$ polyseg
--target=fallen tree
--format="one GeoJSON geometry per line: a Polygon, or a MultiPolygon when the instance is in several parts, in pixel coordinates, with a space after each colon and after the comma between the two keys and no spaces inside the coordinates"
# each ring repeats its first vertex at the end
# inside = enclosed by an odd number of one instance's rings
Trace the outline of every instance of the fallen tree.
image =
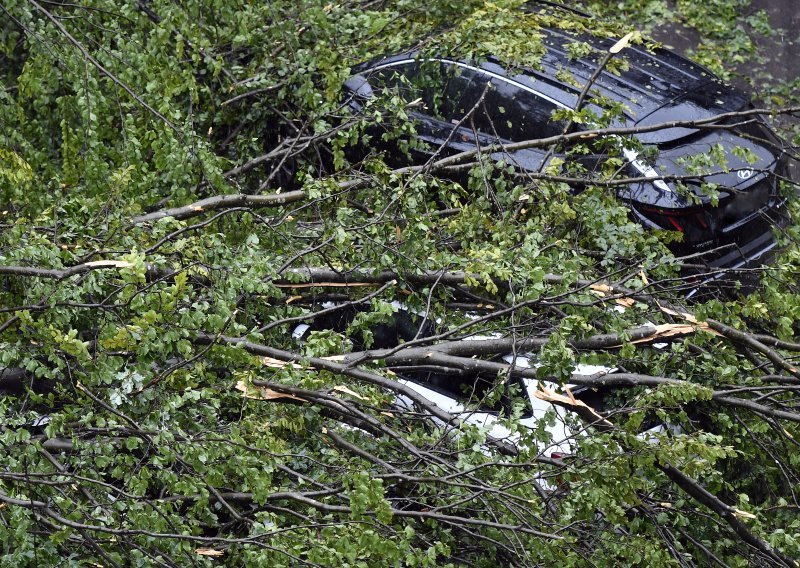
{"type": "MultiPolygon", "coordinates": [[[[41,566],[70,561],[108,565],[316,565],[797,566],[800,398],[797,228],[790,224],[778,234],[781,252],[769,267],[705,272],[719,278],[688,302],[703,255],[675,258],[667,247],[674,234],[644,230],[630,220],[614,189],[650,178],[565,169],[523,176],[486,158],[493,153],[532,148],[565,148],[672,127],[721,130],[741,127],[767,111],[793,118],[799,108],[759,109],[637,128],[600,128],[438,157],[423,165],[400,165],[367,151],[377,123],[400,142],[414,133],[406,102],[381,98],[363,117],[350,115],[339,98],[350,65],[412,42],[482,46],[485,20],[506,48],[535,50],[537,24],[625,35],[624,27],[552,7],[522,17],[515,3],[422,6],[416,2],[272,2],[243,7],[147,2],[122,7],[105,1],[79,5],[17,0],[1,4],[0,122],[10,126],[0,139],[0,189],[4,200],[0,240],[0,438],[5,458],[0,469],[0,535],[4,564],[41,566]],[[479,396],[466,396],[458,413],[438,405],[412,385],[427,374],[490,386],[479,396]],[[530,410],[513,384],[537,384],[536,397],[552,406],[534,428],[521,425],[530,410]],[[491,408],[505,435],[469,419],[491,408]],[[745,276],[760,282],[743,294],[735,282],[745,276]],[[581,373],[580,364],[603,366],[603,372],[581,373]],[[560,421],[568,439],[554,439],[560,421]],[[462,35],[442,32],[444,22],[462,35]]],[[[798,215],[793,184],[784,180],[790,210],[798,215]]],[[[720,163],[699,178],[723,171],[720,163]]]]}

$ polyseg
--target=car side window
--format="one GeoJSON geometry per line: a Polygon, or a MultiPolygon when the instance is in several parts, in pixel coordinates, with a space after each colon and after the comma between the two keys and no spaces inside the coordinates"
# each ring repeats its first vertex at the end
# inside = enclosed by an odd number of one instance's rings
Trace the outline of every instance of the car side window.
{"type": "Polygon", "coordinates": [[[434,60],[406,62],[375,69],[369,73],[369,81],[374,91],[380,94],[386,94],[388,90],[395,90],[407,103],[419,99],[424,103],[424,113],[447,123],[462,118],[477,101],[481,93],[473,93],[476,86],[475,73],[456,65],[434,60]]]}
{"type": "Polygon", "coordinates": [[[385,95],[394,89],[407,102],[414,100],[418,87],[416,84],[416,78],[418,74],[417,65],[412,62],[388,66],[372,70],[368,73],[368,81],[373,91],[379,95],[385,95]]]}

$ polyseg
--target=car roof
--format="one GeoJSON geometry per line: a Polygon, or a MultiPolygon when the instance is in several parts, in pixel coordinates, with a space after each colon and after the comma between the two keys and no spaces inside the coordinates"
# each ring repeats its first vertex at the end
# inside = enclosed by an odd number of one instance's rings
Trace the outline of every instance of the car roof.
{"type": "MultiPolygon", "coordinates": [[[[630,45],[615,56],[627,62],[622,68],[616,67],[616,72],[605,70],[596,78],[593,87],[606,97],[626,105],[628,118],[635,124],[645,125],[675,119],[682,120],[703,118],[725,112],[741,110],[750,100],[746,94],[724,83],[708,69],[672,51],[657,47],[649,50],[637,45],[630,45]]],[[[567,106],[572,106],[577,99],[579,88],[559,78],[565,70],[580,84],[585,84],[596,70],[597,62],[594,58],[573,58],[569,56],[568,45],[578,42],[586,42],[597,50],[607,52],[616,40],[548,28],[540,28],[546,50],[539,68],[511,68],[498,57],[492,56],[474,66],[528,85],[549,96],[557,98],[567,106]]],[[[439,59],[416,51],[412,51],[390,57],[377,59],[353,68],[354,73],[363,73],[375,68],[410,59],[424,58],[439,59]]],[[[450,55],[440,59],[461,63],[466,63],[450,55]]]]}
{"type": "MultiPolygon", "coordinates": [[[[616,73],[606,70],[599,74],[594,86],[611,99],[626,103],[631,109],[633,116],[639,121],[664,105],[674,104],[680,99],[694,100],[699,106],[706,106],[720,112],[740,109],[748,100],[746,96],[736,89],[723,83],[719,78],[706,68],[672,51],[657,47],[649,51],[643,47],[632,44],[615,56],[627,64],[616,73]]],[[[606,53],[614,44],[615,40],[586,35],[577,35],[559,30],[541,29],[547,50],[542,61],[542,71],[525,70],[543,80],[553,80],[559,70],[567,70],[582,84],[588,81],[596,69],[597,62],[583,58],[570,59],[567,46],[578,41],[589,43],[593,47],[606,53]]],[[[560,81],[556,81],[562,86],[568,86],[560,81]]]]}

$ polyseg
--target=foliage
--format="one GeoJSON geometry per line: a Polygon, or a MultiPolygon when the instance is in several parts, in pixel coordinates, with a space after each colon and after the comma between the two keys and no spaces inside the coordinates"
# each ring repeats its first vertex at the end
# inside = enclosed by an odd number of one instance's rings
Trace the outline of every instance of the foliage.
{"type": "MultiPolygon", "coordinates": [[[[365,151],[377,134],[415,146],[408,102],[390,92],[369,102],[366,112],[355,117],[341,102],[341,87],[356,63],[412,47],[479,58],[505,52],[510,64],[535,66],[542,53],[539,27],[547,25],[619,38],[630,30],[629,11],[639,5],[644,23],[676,12],[712,41],[698,57],[722,62],[753,48],[723,25],[747,1],[705,3],[715,17],[701,16],[692,2],[584,2],[586,9],[609,16],[591,18],[543,4],[522,15],[520,1],[389,1],[143,2],[3,0],[0,33],[0,408],[3,463],[0,469],[0,566],[95,565],[436,566],[557,565],[566,566],[787,565],[800,554],[797,370],[793,365],[800,316],[798,228],[785,228],[783,252],[749,296],[724,295],[686,306],[679,263],[668,251],[671,231],[647,232],[631,221],[610,184],[620,172],[618,151],[579,196],[557,174],[583,174],[573,163],[551,163],[550,177],[531,184],[506,164],[476,158],[459,181],[438,171],[398,169],[391,156],[365,151]],[[447,340],[491,334],[534,341],[542,365],[519,376],[602,387],[597,377],[573,377],[576,362],[613,365],[617,384],[601,417],[553,410],[534,429],[520,426],[521,405],[505,408],[500,422],[516,437],[513,452],[482,427],[466,425],[420,399],[400,409],[398,396],[411,396],[398,377],[401,367],[457,363],[500,385],[512,371],[489,356],[517,352],[518,342],[488,353],[447,355],[447,340]],[[376,329],[399,318],[396,301],[422,314],[438,335],[407,339],[403,349],[384,349],[376,329]],[[574,452],[564,459],[541,452],[555,441],[544,424],[566,419],[575,433],[574,452]],[[346,326],[315,328],[302,346],[291,334],[297,324],[353,308],[346,326]],[[685,326],[680,335],[635,337],[644,322],[685,326]],[[636,436],[645,425],[666,424],[651,440],[636,436]]],[[[602,126],[613,124],[614,108],[604,117],[572,116],[602,126]]],[[[597,149],[580,141],[568,151],[576,156],[597,149]]],[[[576,43],[574,57],[590,55],[576,43]]]]}

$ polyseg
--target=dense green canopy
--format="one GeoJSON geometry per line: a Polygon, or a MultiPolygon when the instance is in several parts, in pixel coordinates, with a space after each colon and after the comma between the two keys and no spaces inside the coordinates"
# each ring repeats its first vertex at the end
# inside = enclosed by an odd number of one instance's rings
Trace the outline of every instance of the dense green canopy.
{"type": "MultiPolygon", "coordinates": [[[[680,263],[666,248],[676,233],[644,231],[615,197],[623,158],[615,156],[577,196],[558,169],[533,182],[475,152],[457,165],[469,180],[456,182],[442,163],[396,170],[374,146],[375,123],[402,149],[415,142],[406,101],[388,91],[355,117],[341,102],[342,85],[356,63],[412,47],[476,58],[498,53],[512,65],[535,65],[542,53],[541,25],[617,38],[639,28],[634,40],[650,46],[648,33],[665,20],[681,21],[702,39],[693,54],[727,79],[739,79],[729,65],[759,57],[750,35],[771,33],[764,14],[744,11],[750,0],[668,1],[581,2],[590,18],[541,1],[525,12],[516,0],[396,0],[225,2],[0,0],[0,566],[301,565],[344,566],[796,566],[800,553],[800,414],[798,357],[800,318],[798,227],[780,231],[781,252],[772,266],[755,272],[763,284],[749,295],[726,293],[687,305],[680,263]],[[486,428],[464,425],[397,380],[408,367],[480,372],[501,384],[511,374],[612,389],[601,415],[578,406],[567,396],[552,399],[568,409],[575,452],[563,459],[538,452],[552,441],[544,422],[535,431],[519,427],[520,405],[507,406],[499,419],[520,439],[514,445],[488,437],[486,428]],[[435,334],[393,349],[369,351],[377,325],[396,318],[397,301],[435,322],[435,334]],[[296,324],[357,306],[346,330],[316,329],[302,345],[290,335],[296,324]],[[526,370],[497,361],[500,354],[534,351],[540,367],[526,370]],[[579,361],[617,368],[607,377],[571,376],[579,361]],[[672,426],[648,442],[636,434],[655,422],[672,426]],[[501,338],[465,343],[454,340],[475,335],[501,338]],[[414,408],[397,408],[399,394],[412,399],[414,408]]],[[[760,83],[763,104],[777,110],[796,104],[786,84],[760,83]]],[[[796,141],[791,120],[776,112],[784,137],[796,141]]],[[[800,219],[794,187],[785,181],[790,210],[800,219]]],[[[589,148],[576,137],[566,146],[575,155],[589,148]]]]}

